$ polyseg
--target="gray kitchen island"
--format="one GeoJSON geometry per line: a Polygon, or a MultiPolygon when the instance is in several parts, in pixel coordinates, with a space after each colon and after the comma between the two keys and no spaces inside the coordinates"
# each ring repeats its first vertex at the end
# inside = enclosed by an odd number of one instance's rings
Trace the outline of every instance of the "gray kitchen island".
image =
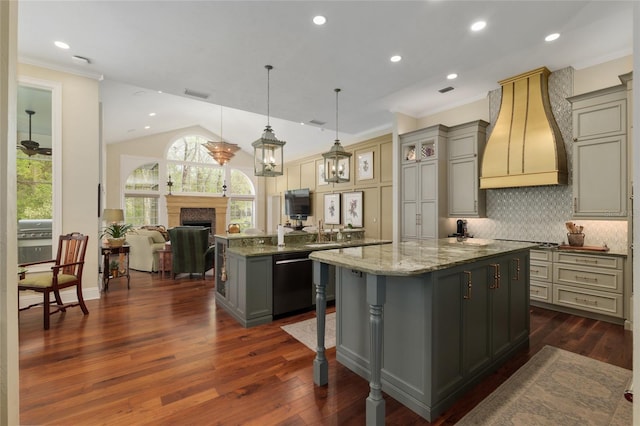
{"type": "Polygon", "coordinates": [[[313,252],[309,256],[314,262],[313,277],[316,288],[316,302],[318,347],[313,366],[315,384],[321,386],[328,383],[328,368],[324,345],[326,301],[326,288],[331,270],[335,269],[336,331],[336,360],[370,382],[370,392],[366,402],[367,425],[383,425],[385,414],[383,391],[428,420],[433,420],[475,384],[529,343],[529,250],[537,245],[530,243],[475,239],[460,240],[450,239],[399,243],[313,252]]]}

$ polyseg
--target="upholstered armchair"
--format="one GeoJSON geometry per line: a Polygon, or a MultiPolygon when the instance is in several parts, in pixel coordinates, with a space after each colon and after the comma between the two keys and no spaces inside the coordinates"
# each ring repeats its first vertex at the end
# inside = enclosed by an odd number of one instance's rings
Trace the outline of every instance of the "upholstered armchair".
{"type": "Polygon", "coordinates": [[[181,226],[169,229],[169,233],[171,242],[172,258],[172,269],[174,280],[177,274],[184,273],[195,273],[202,274],[202,278],[205,279],[205,272],[213,267],[214,253],[214,246],[209,247],[209,228],[194,226],[181,226]]]}

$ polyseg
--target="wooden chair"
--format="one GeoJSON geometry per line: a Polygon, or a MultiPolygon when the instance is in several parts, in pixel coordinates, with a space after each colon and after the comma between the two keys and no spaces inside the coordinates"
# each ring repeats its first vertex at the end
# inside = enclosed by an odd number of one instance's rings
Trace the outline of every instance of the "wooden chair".
{"type": "Polygon", "coordinates": [[[80,306],[85,315],[89,313],[83,299],[82,290],[82,276],[85,255],[87,247],[88,236],[78,233],[73,233],[59,236],[59,241],[56,259],[20,264],[21,267],[52,263],[51,272],[39,272],[27,273],[24,278],[18,281],[19,292],[28,290],[43,293],[43,302],[33,304],[23,308],[19,308],[20,312],[35,306],[43,305],[44,329],[49,329],[50,321],[50,315],[59,312],[66,312],[66,308],[80,306]],[[77,302],[63,303],[59,291],[60,289],[76,286],[77,302]],[[50,301],[50,293],[54,294],[55,301],[50,301]],[[56,304],[57,309],[51,311],[50,306],[56,304]]]}

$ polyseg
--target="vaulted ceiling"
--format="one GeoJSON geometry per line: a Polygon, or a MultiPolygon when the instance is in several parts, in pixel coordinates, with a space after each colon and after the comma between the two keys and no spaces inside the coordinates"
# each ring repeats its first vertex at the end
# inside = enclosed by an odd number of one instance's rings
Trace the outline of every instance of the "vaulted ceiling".
{"type": "Polygon", "coordinates": [[[259,137],[267,121],[267,63],[274,67],[270,74],[269,115],[277,138],[286,141],[285,161],[328,150],[335,137],[336,107],[334,88],[341,88],[339,103],[339,131],[343,142],[391,127],[393,111],[419,117],[485,97],[489,91],[499,87],[497,81],[543,65],[552,70],[572,66],[579,68],[632,54],[632,1],[306,1],[19,1],[19,58],[24,62],[71,71],[99,78],[104,112],[104,140],[108,143],[123,142],[150,134],[199,125],[252,153],[251,143],[259,137]],[[488,22],[484,31],[471,32],[470,25],[479,19],[488,22]],[[311,22],[315,15],[325,15],[327,23],[319,27],[311,22]],[[64,41],[71,47],[65,51],[54,46],[54,41],[64,41]],[[545,43],[544,36],[557,32],[561,38],[545,43]],[[402,61],[394,63],[389,60],[392,55],[402,55],[402,61]],[[456,80],[446,80],[449,73],[459,74],[456,80]],[[439,90],[449,86],[455,89],[442,94],[439,90]],[[208,98],[185,95],[186,90],[208,98]]]}

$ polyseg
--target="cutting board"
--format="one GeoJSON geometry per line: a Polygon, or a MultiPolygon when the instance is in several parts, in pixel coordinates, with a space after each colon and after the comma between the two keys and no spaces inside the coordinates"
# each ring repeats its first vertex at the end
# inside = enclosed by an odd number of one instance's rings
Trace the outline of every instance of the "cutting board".
{"type": "Polygon", "coordinates": [[[558,249],[573,250],[593,251],[600,252],[607,252],[610,250],[609,247],[605,246],[583,246],[579,247],[577,246],[563,245],[559,245],[558,249]]]}

